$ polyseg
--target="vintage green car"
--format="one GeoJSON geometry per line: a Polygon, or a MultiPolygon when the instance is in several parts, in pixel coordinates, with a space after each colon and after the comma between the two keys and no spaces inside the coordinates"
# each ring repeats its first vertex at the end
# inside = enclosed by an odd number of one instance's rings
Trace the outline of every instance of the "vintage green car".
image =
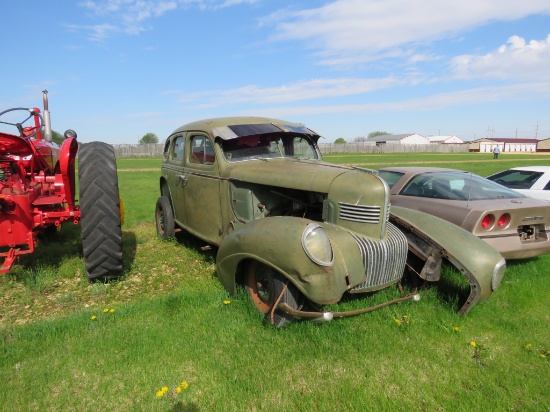
{"type": "Polygon", "coordinates": [[[302,125],[281,120],[255,117],[234,117],[212,119],[190,123],[175,130],[166,140],[160,180],[160,196],[156,205],[156,224],[158,236],[173,238],[178,227],[217,247],[217,276],[224,287],[233,294],[238,284],[246,289],[255,305],[272,325],[281,326],[297,315],[319,321],[367,312],[381,306],[419,297],[415,290],[402,297],[380,305],[350,312],[327,312],[317,308],[339,302],[345,294],[372,292],[399,283],[406,274],[431,283],[440,280],[442,260],[451,262],[470,283],[470,293],[459,313],[466,313],[478,302],[487,299],[500,283],[505,271],[505,261],[499,253],[470,233],[446,221],[417,211],[390,206],[389,186],[372,170],[326,163],[322,161],[317,143],[320,135],[302,125]]]}

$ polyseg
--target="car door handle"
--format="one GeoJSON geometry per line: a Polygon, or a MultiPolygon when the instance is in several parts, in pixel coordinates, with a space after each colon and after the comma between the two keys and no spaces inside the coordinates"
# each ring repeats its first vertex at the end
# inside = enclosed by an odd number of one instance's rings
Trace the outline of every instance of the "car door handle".
{"type": "Polygon", "coordinates": [[[181,182],[182,187],[186,185],[188,181],[188,178],[184,175],[178,175],[178,180],[179,178],[178,182],[181,182]]]}

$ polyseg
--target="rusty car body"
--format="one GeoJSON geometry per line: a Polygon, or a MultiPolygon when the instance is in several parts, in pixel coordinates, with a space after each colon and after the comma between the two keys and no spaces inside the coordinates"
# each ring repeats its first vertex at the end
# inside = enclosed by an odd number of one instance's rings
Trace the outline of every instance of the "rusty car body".
{"type": "Polygon", "coordinates": [[[491,245],[507,259],[524,259],[550,253],[550,204],[546,201],[530,198],[484,178],[471,173],[453,169],[424,167],[386,167],[379,170],[380,176],[386,180],[391,188],[391,201],[393,205],[419,210],[447,220],[471,232],[491,245]]]}
{"type": "MultiPolygon", "coordinates": [[[[426,214],[401,208],[390,208],[389,186],[373,170],[323,163],[317,143],[320,135],[302,125],[277,119],[254,117],[214,118],[191,123],[175,130],[166,140],[159,184],[160,193],[155,214],[158,235],[164,238],[174,237],[176,228],[181,228],[211,245],[218,247],[216,260],[218,280],[232,294],[239,283],[243,285],[255,305],[272,325],[281,326],[295,316],[321,321],[368,312],[372,307],[350,312],[330,312],[319,310],[321,306],[339,302],[344,295],[376,291],[398,283],[409,273],[425,281],[437,281],[441,277],[441,261],[449,261],[467,278],[471,290],[459,312],[466,313],[478,302],[485,300],[498,286],[505,272],[505,263],[500,254],[468,232],[448,222],[426,214]]],[[[382,305],[419,298],[413,289],[410,293],[382,305]]]]}

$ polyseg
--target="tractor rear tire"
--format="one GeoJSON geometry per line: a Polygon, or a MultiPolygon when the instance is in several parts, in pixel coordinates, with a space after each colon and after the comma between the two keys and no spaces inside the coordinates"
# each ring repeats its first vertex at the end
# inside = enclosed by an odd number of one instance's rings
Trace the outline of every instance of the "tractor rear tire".
{"type": "Polygon", "coordinates": [[[115,153],[112,146],[101,142],[91,142],[80,146],[78,154],[79,185],[81,218],[80,220],[84,261],[88,279],[93,280],[107,280],[117,278],[123,274],[122,236],[121,223],[121,214],[115,153]]]}

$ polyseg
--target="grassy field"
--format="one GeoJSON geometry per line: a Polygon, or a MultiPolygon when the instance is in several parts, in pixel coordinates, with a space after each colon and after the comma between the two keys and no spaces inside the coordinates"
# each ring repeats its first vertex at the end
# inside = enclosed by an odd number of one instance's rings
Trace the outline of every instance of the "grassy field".
{"type": "MultiPolygon", "coordinates": [[[[55,241],[41,241],[35,254],[21,258],[10,273],[0,278],[0,411],[362,411],[550,411],[550,303],[546,294],[550,287],[550,255],[525,261],[509,262],[504,282],[492,297],[463,317],[456,314],[457,297],[440,287],[423,290],[420,303],[407,302],[364,315],[320,325],[298,321],[279,331],[266,326],[246,296],[229,297],[216,279],[215,251],[203,251],[201,242],[181,232],[173,242],[156,239],[153,217],[157,196],[160,159],[118,159],[120,193],[125,203],[124,245],[125,277],[110,283],[89,283],[84,275],[78,226],[66,226],[55,241]]],[[[329,155],[325,160],[377,169],[387,165],[431,165],[471,170],[484,176],[514,165],[550,164],[550,155],[504,155],[493,161],[490,154],[425,154],[329,155]]],[[[337,305],[342,309],[370,306],[398,296],[398,292],[394,288],[337,305]]]]}

